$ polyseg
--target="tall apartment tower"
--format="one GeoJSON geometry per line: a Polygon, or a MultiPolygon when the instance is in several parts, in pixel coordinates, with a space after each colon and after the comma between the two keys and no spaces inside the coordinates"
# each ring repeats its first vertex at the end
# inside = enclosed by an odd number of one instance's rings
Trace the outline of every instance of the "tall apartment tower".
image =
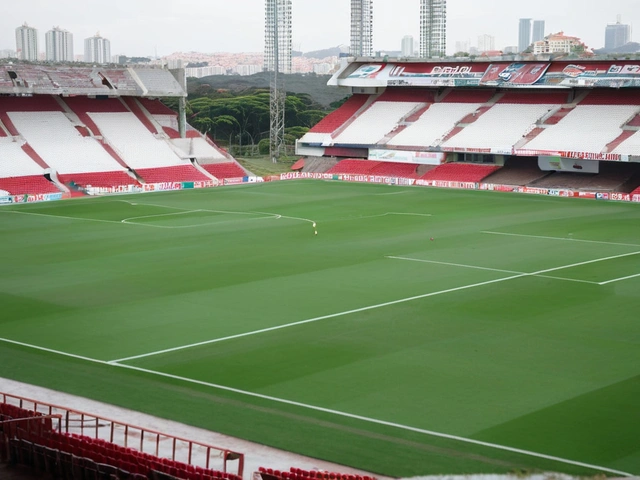
{"type": "Polygon", "coordinates": [[[111,54],[110,41],[107,39],[102,37],[98,32],[95,36],[85,39],[84,44],[84,61],[88,63],[92,63],[103,64],[111,62],[111,54]]]}
{"type": "Polygon", "coordinates": [[[482,35],[478,36],[478,51],[480,52],[495,51],[495,37],[487,34],[482,35]]]}
{"type": "Polygon", "coordinates": [[[414,39],[412,35],[408,35],[403,37],[401,45],[401,53],[402,57],[412,57],[414,54],[414,39]]]}
{"type": "Polygon", "coordinates": [[[528,18],[523,18],[519,20],[519,23],[518,51],[523,52],[529,48],[532,43],[531,28],[532,19],[528,18]]]}
{"type": "Polygon", "coordinates": [[[440,57],[445,56],[446,50],[446,0],[420,0],[420,54],[421,58],[440,57]]]}
{"type": "Polygon", "coordinates": [[[288,74],[292,73],[292,4],[291,0],[265,0],[265,40],[264,63],[264,71],[275,71],[288,74]]]}
{"type": "Polygon", "coordinates": [[[532,39],[531,43],[535,43],[535,42],[543,40],[545,36],[545,20],[534,20],[533,22],[532,39]]]}
{"type": "Polygon", "coordinates": [[[73,34],[58,27],[54,27],[45,34],[46,55],[46,61],[57,62],[74,62],[73,43],[73,34]]]}
{"type": "Polygon", "coordinates": [[[21,26],[16,29],[16,57],[22,60],[37,61],[38,59],[38,36],[36,28],[30,27],[26,22],[21,26]]]}
{"type": "Polygon", "coordinates": [[[622,24],[620,16],[619,15],[616,24],[608,24],[605,31],[605,49],[614,49],[623,46],[631,41],[631,25],[622,24]]]}
{"type": "Polygon", "coordinates": [[[358,57],[369,57],[373,56],[373,0],[351,0],[351,32],[350,55],[358,57]]]}

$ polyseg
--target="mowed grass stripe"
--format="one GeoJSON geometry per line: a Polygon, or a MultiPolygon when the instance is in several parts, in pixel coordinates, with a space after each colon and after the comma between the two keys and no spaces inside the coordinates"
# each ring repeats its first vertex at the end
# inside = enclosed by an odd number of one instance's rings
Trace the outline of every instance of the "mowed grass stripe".
{"type": "MultiPolygon", "coordinates": [[[[0,288],[9,309],[1,323],[5,338],[103,361],[252,331],[489,280],[508,274],[435,265],[395,265],[383,257],[394,255],[527,273],[626,254],[640,233],[638,206],[478,192],[410,189],[411,195],[389,195],[391,187],[317,182],[304,182],[202,191],[161,193],[120,198],[152,205],[131,205],[110,198],[10,207],[19,211],[120,221],[134,210],[145,214],[204,209],[272,213],[318,221],[318,237],[305,222],[245,222],[229,228],[144,229],[94,222],[41,222],[45,217],[4,215],[1,229],[5,246],[11,253],[0,288]],[[503,231],[557,237],[576,236],[589,242],[556,242],[541,238],[496,237],[480,231],[503,231]]],[[[521,447],[623,471],[634,471],[634,452],[620,452],[625,458],[615,459],[615,442],[607,442],[606,415],[632,415],[633,411],[606,412],[591,428],[604,434],[586,445],[576,436],[572,453],[556,444],[550,452],[530,422],[526,433],[498,426],[519,417],[633,376],[639,363],[634,317],[639,301],[634,277],[603,286],[525,277],[431,297],[309,323],[303,328],[281,329],[135,361],[138,367],[279,398],[398,423],[468,437],[494,426],[491,443],[521,447]],[[588,461],[595,445],[603,451],[604,462],[588,461]],[[478,393],[466,396],[472,386],[478,393]]],[[[264,443],[276,438],[306,448],[306,453],[344,461],[394,465],[416,474],[457,472],[456,462],[421,462],[419,458],[403,457],[398,463],[384,454],[352,453],[353,442],[329,436],[313,442],[302,433],[281,434],[276,426],[242,434],[264,443]],[[350,461],[336,451],[354,454],[350,461]]],[[[71,390],[74,370],[48,374],[71,390]]],[[[0,373],[38,378],[37,372],[0,366],[0,373]]],[[[596,275],[609,261],[589,264],[598,282],[613,279],[596,275]]],[[[213,418],[208,424],[235,431],[241,427],[213,418]]],[[[210,414],[203,405],[191,413],[194,423],[210,414]]],[[[110,393],[98,388],[84,390],[85,394],[106,398],[110,393]]],[[[271,422],[249,411],[254,426],[271,422]]],[[[125,392],[117,402],[141,406],[125,392]]],[[[588,419],[590,396],[579,404],[588,419]]],[[[622,278],[637,273],[626,269],[622,278]]],[[[614,263],[634,258],[620,256],[614,263]]],[[[577,266],[571,276],[580,279],[577,266]]]]}
{"type": "Polygon", "coordinates": [[[538,458],[560,463],[581,467],[600,472],[606,472],[626,476],[633,476],[633,474],[605,467],[526,450],[443,433],[413,427],[409,426],[334,410],[284,399],[241,390],[226,386],[213,384],[193,379],[125,364],[116,364],[88,358],[16,341],[0,338],[0,342],[3,342],[56,354],[94,363],[107,364],[120,368],[127,369],[180,381],[217,389],[279,403],[352,419],[422,434],[490,448],[538,458]]]}

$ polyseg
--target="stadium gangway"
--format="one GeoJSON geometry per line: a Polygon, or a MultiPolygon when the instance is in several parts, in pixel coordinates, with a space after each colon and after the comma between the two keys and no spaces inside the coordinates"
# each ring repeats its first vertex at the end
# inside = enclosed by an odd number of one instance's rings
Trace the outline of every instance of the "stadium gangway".
{"type": "MultiPolygon", "coordinates": [[[[148,453],[161,458],[169,458],[174,461],[179,461],[187,464],[221,471],[227,473],[235,473],[242,478],[244,466],[244,454],[220,447],[129,424],[93,414],[6,393],[0,392],[0,403],[12,405],[41,414],[47,418],[51,418],[53,423],[52,428],[60,433],[73,433],[108,441],[126,448],[133,448],[141,452],[148,453]],[[228,472],[228,462],[238,460],[236,472],[228,472]]],[[[44,417],[35,417],[31,420],[40,419],[44,417]]]]}

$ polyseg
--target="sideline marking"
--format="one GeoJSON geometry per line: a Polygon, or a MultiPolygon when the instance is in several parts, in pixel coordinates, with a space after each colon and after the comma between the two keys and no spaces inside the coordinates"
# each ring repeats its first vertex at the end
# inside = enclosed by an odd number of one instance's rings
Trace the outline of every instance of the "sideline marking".
{"type": "Polygon", "coordinates": [[[221,222],[212,222],[193,225],[179,226],[156,225],[149,223],[141,223],[129,221],[134,219],[186,214],[198,212],[206,212],[227,214],[248,215],[254,215],[259,214],[265,216],[253,219],[260,220],[267,218],[272,218],[276,219],[285,218],[310,222],[313,223],[313,220],[285,216],[278,214],[266,212],[248,212],[226,211],[203,209],[192,210],[176,207],[152,204],[146,204],[140,203],[134,204],[124,200],[115,200],[114,202],[123,202],[132,205],[136,205],[151,206],[176,210],[180,210],[180,212],[126,218],[122,220],[109,220],[80,217],[29,212],[14,210],[0,209],[0,213],[10,213],[22,215],[28,215],[71,220],[86,221],[104,223],[133,225],[152,228],[173,229],[195,228],[217,224],[221,222]]]}
{"type": "Polygon", "coordinates": [[[609,468],[526,450],[444,433],[420,428],[326,408],[234,388],[162,372],[129,365],[117,364],[25,343],[0,337],[0,341],[4,342],[86,361],[103,365],[132,370],[199,385],[274,402],[353,419],[365,422],[414,432],[429,436],[443,438],[520,454],[599,471],[612,473],[628,477],[634,476],[634,474],[609,468]]]}
{"type": "Polygon", "coordinates": [[[508,236],[528,238],[533,238],[553,240],[569,241],[585,243],[612,245],[621,246],[640,247],[640,244],[619,243],[613,242],[599,241],[570,238],[560,237],[544,236],[521,234],[509,233],[490,231],[483,231],[479,233],[494,235],[508,236]]]}
{"type": "Polygon", "coordinates": [[[373,196],[380,196],[397,195],[411,193],[411,191],[405,190],[406,191],[391,192],[387,193],[383,193],[373,194],[373,196]]]}
{"type": "MultiPolygon", "coordinates": [[[[461,264],[438,261],[419,259],[409,257],[391,256],[386,256],[385,258],[400,260],[442,265],[481,270],[491,271],[503,273],[529,275],[524,272],[513,271],[493,268],[461,264]]],[[[601,285],[601,283],[591,281],[544,275],[535,275],[531,274],[530,276],[535,276],[541,278],[545,278],[579,283],[583,283],[595,285],[601,285]]]]}
{"type": "Polygon", "coordinates": [[[625,280],[640,277],[640,274],[633,274],[635,275],[631,275],[610,280],[602,282],[599,283],[600,286],[605,285],[625,280]]]}
{"type": "Polygon", "coordinates": [[[344,220],[362,219],[373,218],[383,217],[391,215],[410,216],[428,217],[432,217],[432,214],[413,213],[407,212],[387,212],[383,214],[365,216],[351,217],[345,217],[344,220]]]}
{"type": "MultiPolygon", "coordinates": [[[[74,220],[79,220],[96,222],[105,223],[117,224],[121,224],[121,222],[117,221],[98,219],[79,217],[75,217],[59,215],[55,215],[39,213],[31,212],[26,212],[14,210],[10,210],[0,209],[0,212],[18,214],[23,215],[44,216],[42,217],[58,218],[74,220]]],[[[131,225],[142,225],[144,224],[139,224],[131,223],[131,225]]]]}
{"type": "Polygon", "coordinates": [[[537,276],[546,273],[569,268],[628,256],[639,255],[640,251],[596,259],[553,268],[546,269],[530,273],[518,273],[514,275],[497,279],[442,290],[377,304],[341,312],[321,316],[285,324],[233,335],[170,348],[138,355],[112,360],[108,363],[118,364],[116,363],[132,360],[183,350],[196,347],[273,331],[332,318],[334,318],[393,305],[431,297],[439,295],[473,288],[506,281],[524,277],[537,276]]]}

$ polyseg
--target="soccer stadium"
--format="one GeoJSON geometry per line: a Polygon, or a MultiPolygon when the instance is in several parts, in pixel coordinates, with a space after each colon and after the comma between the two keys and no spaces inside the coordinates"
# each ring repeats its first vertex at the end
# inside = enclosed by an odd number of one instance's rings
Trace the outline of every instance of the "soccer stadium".
{"type": "Polygon", "coordinates": [[[228,152],[186,122],[184,72],[147,67],[79,67],[21,64],[0,66],[0,213],[3,245],[1,377],[92,399],[344,466],[339,472],[276,467],[268,462],[251,469],[247,452],[191,439],[150,426],[136,426],[96,411],[85,412],[41,398],[29,399],[7,392],[0,393],[0,451],[3,460],[26,465],[46,478],[83,479],[370,480],[374,477],[555,472],[569,475],[622,477],[640,474],[639,416],[640,203],[640,66],[632,61],[409,61],[354,59],[334,75],[329,84],[349,92],[349,99],[296,142],[297,161],[289,173],[259,177],[242,167],[228,152]],[[178,112],[164,106],[163,99],[179,100],[178,112]]]}

